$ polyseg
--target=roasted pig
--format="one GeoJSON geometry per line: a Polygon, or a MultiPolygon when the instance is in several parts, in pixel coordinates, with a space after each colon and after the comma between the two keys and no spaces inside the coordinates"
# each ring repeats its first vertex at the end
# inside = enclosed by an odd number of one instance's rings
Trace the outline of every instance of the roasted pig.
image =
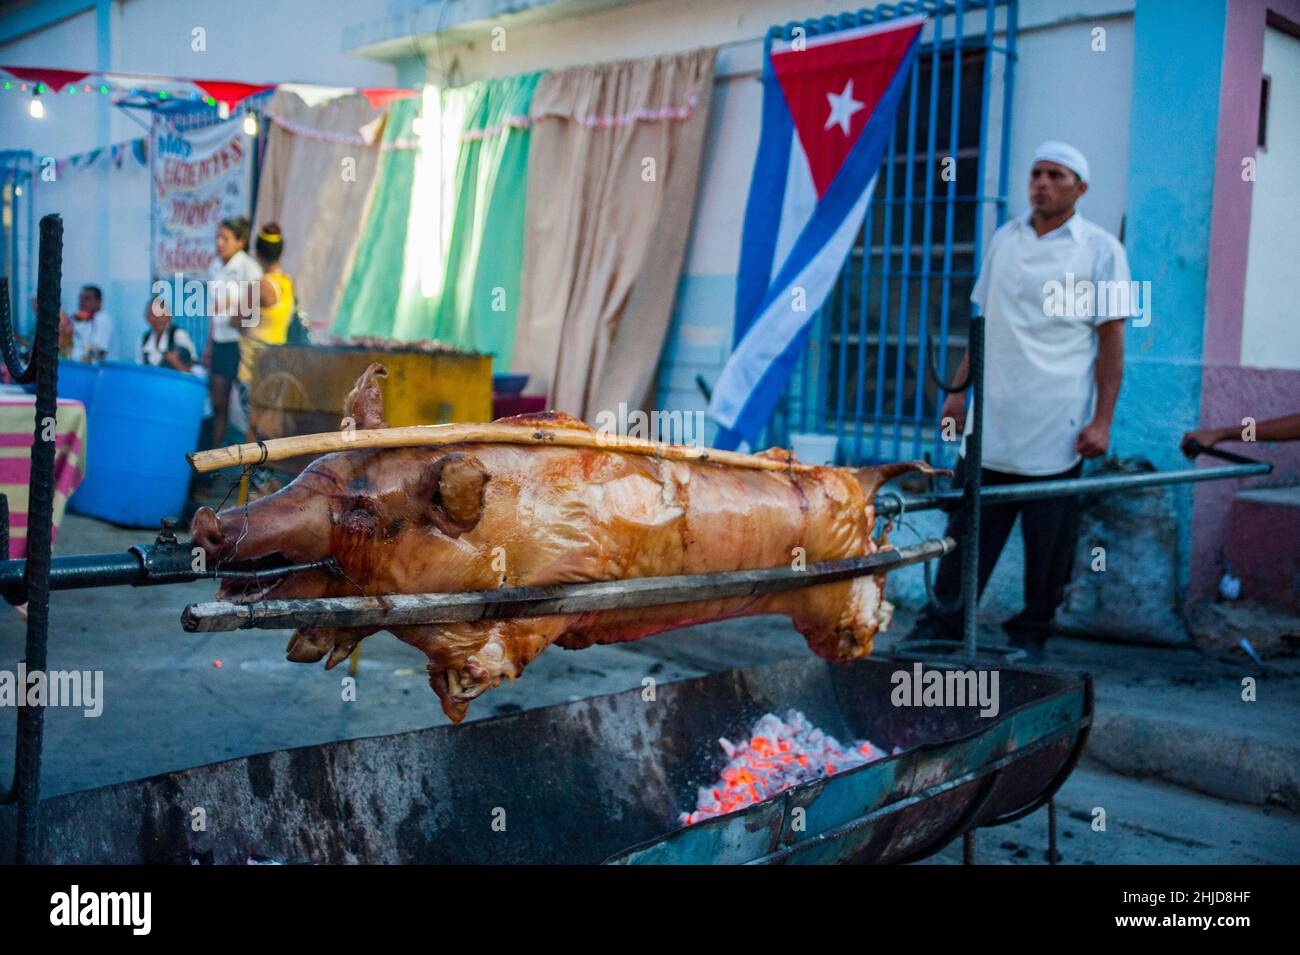
{"type": "MultiPolygon", "coordinates": [[[[274,566],[336,558],[341,575],[317,569],[295,572],[263,587],[227,580],[217,596],[228,601],[467,591],[777,567],[872,554],[890,545],[874,538],[873,495],[882,482],[907,471],[930,470],[918,461],[877,467],[759,470],[709,462],[679,461],[616,450],[481,443],[422,448],[357,449],[321,456],[284,488],[245,507],[198,510],[190,531],[211,562],[235,561],[274,566]]],[[[842,663],[870,653],[875,632],[888,626],[892,607],[883,597],[884,574],[759,596],[705,600],[665,606],[465,623],[391,627],[391,633],[426,653],[431,685],[452,721],[464,719],[470,701],[505,680],[513,681],[536,656],[553,643],[567,649],[627,641],[683,626],[762,613],[788,615],[816,655],[842,663]]],[[[337,666],[374,628],[300,628],[288,642],[288,659],[337,666]]],[[[374,364],[358,382],[344,408],[344,427],[384,427],[378,381],[383,367],[374,364]]],[[[591,429],[568,415],[549,413],[512,419],[538,429],[591,429]]],[[[788,462],[789,453],[773,449],[765,454],[788,462]]]]}

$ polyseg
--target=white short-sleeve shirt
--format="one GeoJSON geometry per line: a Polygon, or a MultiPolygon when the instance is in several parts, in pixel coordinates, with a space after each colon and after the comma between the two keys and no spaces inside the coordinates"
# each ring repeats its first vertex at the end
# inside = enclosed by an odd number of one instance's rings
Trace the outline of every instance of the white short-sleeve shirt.
{"type": "Polygon", "coordinates": [[[170,345],[171,349],[167,347],[169,343],[169,336],[165,331],[161,338],[156,338],[151,328],[137,345],[137,362],[156,367],[171,367],[165,365],[163,360],[167,351],[173,349],[187,351],[191,361],[197,361],[200,357],[192,340],[185,330],[171,325],[170,345]]]}
{"type": "MultiPolygon", "coordinates": [[[[983,466],[997,471],[1036,476],[1069,471],[1082,457],[1073,449],[1078,434],[1091,419],[1095,406],[1096,327],[1135,314],[1130,273],[1124,248],[1114,236],[1075,213],[1060,227],[1040,237],[1034,231],[1028,213],[1003,224],[991,238],[971,300],[985,317],[983,466]]],[[[962,444],[963,457],[974,416],[968,413],[962,444]]]]}
{"type": "Polygon", "coordinates": [[[111,357],[113,341],[113,318],[103,310],[98,310],[89,321],[72,320],[72,339],[71,358],[75,361],[84,361],[95,356],[91,353],[102,353],[111,357]]]}
{"type": "Polygon", "coordinates": [[[240,303],[250,304],[255,308],[260,307],[260,287],[253,284],[259,282],[264,272],[254,259],[241,249],[223,264],[219,259],[213,259],[208,289],[210,298],[211,324],[210,338],[216,343],[237,342],[240,336],[239,329],[229,323],[230,314],[239,314],[240,303]]]}

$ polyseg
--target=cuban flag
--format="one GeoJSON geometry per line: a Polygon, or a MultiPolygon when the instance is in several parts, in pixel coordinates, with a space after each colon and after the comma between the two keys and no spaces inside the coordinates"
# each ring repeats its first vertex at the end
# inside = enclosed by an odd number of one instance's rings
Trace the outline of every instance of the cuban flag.
{"type": "Polygon", "coordinates": [[[779,398],[806,343],[811,320],[824,303],[861,228],[926,18],[914,16],[808,39],[801,44],[773,42],[766,76],[760,141],[744,221],[736,298],[734,349],[714,388],[709,413],[721,426],[715,445],[734,450],[743,440],[753,446],[779,398]]]}

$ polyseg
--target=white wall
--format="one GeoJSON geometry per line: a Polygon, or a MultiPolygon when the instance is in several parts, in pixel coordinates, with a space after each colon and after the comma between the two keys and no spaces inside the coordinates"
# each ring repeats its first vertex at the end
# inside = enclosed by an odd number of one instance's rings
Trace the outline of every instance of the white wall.
{"type": "MultiPolygon", "coordinates": [[[[1031,29],[1020,37],[1015,77],[1008,208],[1011,215],[1026,211],[1029,172],[1034,148],[1044,139],[1061,139],[1078,147],[1089,160],[1092,180],[1079,208],[1083,215],[1117,235],[1125,206],[1133,67],[1133,22],[1130,14],[1031,29]],[[1093,29],[1104,29],[1105,52],[1093,52],[1093,29]]],[[[1000,60],[995,62],[995,74],[1000,75],[1000,60]]]]}
{"type": "Polygon", "coordinates": [[[1271,78],[1266,146],[1256,152],[1256,177],[1252,193],[1240,364],[1263,368],[1300,369],[1300,322],[1296,315],[1294,292],[1285,278],[1293,275],[1300,241],[1300,183],[1296,175],[1300,153],[1300,40],[1270,26],[1265,33],[1263,72],[1271,78]]]}

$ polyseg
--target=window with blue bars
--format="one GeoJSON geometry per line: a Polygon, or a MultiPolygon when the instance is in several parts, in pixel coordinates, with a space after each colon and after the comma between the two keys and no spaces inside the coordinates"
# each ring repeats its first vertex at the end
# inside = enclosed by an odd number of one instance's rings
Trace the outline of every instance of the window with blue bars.
{"type": "Polygon", "coordinates": [[[983,242],[1005,216],[1017,4],[1003,0],[900,4],[872,11],[875,21],[920,12],[931,13],[861,231],[844,264],[836,286],[813,321],[807,347],[767,430],[767,444],[790,446],[796,433],[835,436],[836,462],[848,465],[923,456],[940,465],[953,462],[958,444],[943,440],[938,419],[944,395],[927,375],[927,355],[941,378],[950,380],[965,351],[971,311],[970,296],[978,270],[983,242]],[[997,124],[990,130],[990,106],[997,107],[997,124]]]}

